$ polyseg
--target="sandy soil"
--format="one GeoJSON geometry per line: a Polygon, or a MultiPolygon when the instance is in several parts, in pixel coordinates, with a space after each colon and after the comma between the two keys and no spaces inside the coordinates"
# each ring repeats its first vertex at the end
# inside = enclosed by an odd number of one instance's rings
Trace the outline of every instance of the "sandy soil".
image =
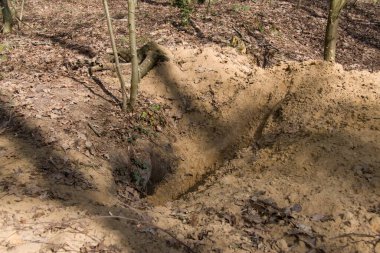
{"type": "MultiPolygon", "coordinates": [[[[24,19],[36,29],[24,28],[22,33],[3,39],[2,44],[7,46],[1,53],[0,115],[0,252],[364,252],[380,253],[380,76],[378,60],[379,48],[362,41],[352,54],[341,54],[338,58],[344,65],[311,60],[300,62],[291,61],[286,52],[294,52],[294,44],[284,41],[284,50],[265,69],[257,65],[260,55],[253,52],[242,55],[237,50],[217,41],[210,42],[187,29],[179,31],[168,30],[169,23],[156,21],[165,16],[168,20],[177,18],[178,12],[167,13],[175,8],[156,2],[142,2],[140,8],[146,10],[148,21],[142,25],[141,34],[160,41],[170,52],[171,59],[155,67],[141,82],[139,104],[134,112],[122,113],[118,106],[120,94],[116,75],[110,71],[97,72],[91,77],[86,69],[97,61],[106,61],[107,36],[99,3],[77,3],[62,1],[61,9],[54,8],[54,3],[41,1],[27,5],[32,14],[24,19]],[[353,61],[358,53],[362,56],[357,62],[353,61]],[[148,26],[155,27],[155,31],[147,30],[148,26]]],[[[290,3],[279,1],[274,9],[249,3],[251,12],[262,11],[268,15],[278,11],[279,21],[288,18],[290,3]]],[[[304,43],[305,47],[299,47],[301,60],[319,57],[315,46],[304,43]]],[[[368,11],[368,27],[377,42],[376,7],[368,11]]],[[[362,20],[365,4],[359,4],[350,14],[362,20]]],[[[123,32],[124,16],[117,14],[114,20],[119,34],[123,32]]],[[[264,39],[277,48],[280,38],[265,33],[264,39]]],[[[227,20],[234,19],[236,11],[229,13],[223,2],[218,8],[226,11],[227,20]]],[[[219,35],[226,39],[233,33],[223,25],[219,35]]],[[[112,10],[120,10],[124,3],[117,1],[112,3],[112,10]]],[[[342,40],[351,43],[353,38],[344,33],[342,40]]],[[[124,73],[129,80],[129,65],[125,64],[124,73]]],[[[194,14],[194,22],[200,22],[198,14],[194,14]]],[[[310,10],[306,7],[295,11],[302,12],[310,10]]],[[[346,32],[353,32],[347,23],[346,32]]],[[[216,24],[220,16],[214,14],[216,24]]]]}

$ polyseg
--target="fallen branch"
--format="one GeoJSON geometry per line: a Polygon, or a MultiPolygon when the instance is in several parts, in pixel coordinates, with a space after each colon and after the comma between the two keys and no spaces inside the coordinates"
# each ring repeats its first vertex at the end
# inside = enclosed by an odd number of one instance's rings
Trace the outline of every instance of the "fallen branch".
{"type": "Polygon", "coordinates": [[[88,125],[93,132],[99,137],[101,137],[101,135],[97,129],[89,122],[88,121],[88,125]]]}
{"type": "Polygon", "coordinates": [[[234,26],[232,27],[235,32],[237,33],[240,38],[240,39],[249,44],[251,43],[249,40],[245,39],[245,38],[241,32],[242,31],[240,31],[234,26]]]}
{"type": "MultiPolygon", "coordinates": [[[[331,238],[333,239],[337,239],[347,237],[349,238],[351,244],[363,242],[364,243],[370,244],[374,247],[376,247],[376,245],[380,243],[380,234],[374,235],[370,234],[354,233],[346,233],[348,234],[344,234],[334,237],[331,238]],[[357,238],[363,238],[361,239],[355,239],[357,238]]],[[[341,248],[345,248],[349,246],[349,244],[346,244],[346,245],[341,248]]]]}
{"type": "Polygon", "coordinates": [[[116,69],[114,65],[115,64],[107,63],[106,64],[98,65],[89,67],[89,74],[92,75],[93,75],[94,72],[103,71],[105,70],[116,71],[116,69]]]}
{"type": "Polygon", "coordinates": [[[198,36],[198,37],[203,38],[205,38],[206,37],[202,31],[196,23],[190,18],[189,19],[189,23],[193,28],[196,32],[198,36]]]}
{"type": "Polygon", "coordinates": [[[332,238],[332,239],[336,239],[346,237],[354,237],[371,238],[379,238],[380,240],[380,234],[373,234],[375,235],[370,234],[354,233],[349,233],[340,235],[337,236],[332,238]]]}

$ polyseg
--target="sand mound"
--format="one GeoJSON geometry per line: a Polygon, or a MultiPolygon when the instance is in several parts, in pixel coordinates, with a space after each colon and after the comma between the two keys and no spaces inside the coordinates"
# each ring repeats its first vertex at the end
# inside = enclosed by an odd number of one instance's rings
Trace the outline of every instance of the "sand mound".
{"type": "Polygon", "coordinates": [[[367,72],[345,72],[341,66],[322,62],[286,63],[266,71],[249,67],[249,60],[228,51],[222,53],[209,48],[202,51],[195,51],[196,58],[183,56],[178,52],[176,60],[185,63],[180,67],[172,62],[159,67],[143,84],[150,83],[146,91],[158,86],[170,88],[157,95],[165,99],[168,94],[172,94],[173,106],[184,112],[177,126],[181,133],[174,145],[182,160],[180,167],[158,190],[152,199],[161,201],[191,191],[172,204],[170,209],[187,225],[177,224],[176,231],[191,241],[202,240],[199,246],[202,252],[221,249],[225,252],[252,252],[252,246],[263,252],[289,251],[294,252],[306,252],[313,250],[320,252],[365,252],[374,248],[376,244],[373,236],[379,233],[379,220],[378,205],[380,194],[380,126],[379,115],[380,75],[367,72]],[[266,213],[259,209],[256,201],[261,198],[281,208],[297,206],[299,213],[292,214],[292,222],[284,218],[271,220],[268,216],[277,216],[278,212],[266,213]],[[366,238],[359,243],[356,236],[366,238]],[[206,180],[197,181],[206,174],[206,180]]]}

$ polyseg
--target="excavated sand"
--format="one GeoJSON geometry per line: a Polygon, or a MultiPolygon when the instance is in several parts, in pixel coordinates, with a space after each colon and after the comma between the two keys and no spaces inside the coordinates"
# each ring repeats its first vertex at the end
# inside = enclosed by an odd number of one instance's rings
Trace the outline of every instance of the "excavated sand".
{"type": "MultiPolygon", "coordinates": [[[[166,234],[146,224],[152,224],[166,230],[197,252],[379,252],[380,212],[380,74],[363,71],[344,71],[341,66],[318,61],[286,62],[270,69],[256,68],[249,57],[239,54],[232,48],[206,47],[205,48],[172,48],[172,60],[159,65],[141,81],[141,94],[162,105],[170,119],[167,127],[161,133],[170,148],[167,155],[177,159],[172,173],[156,186],[155,193],[147,198],[150,204],[144,204],[145,210],[136,212],[122,205],[115,195],[115,189],[108,161],[78,157],[80,171],[93,187],[75,187],[83,181],[70,186],[61,187],[48,184],[47,179],[38,173],[42,166],[33,159],[49,152],[43,147],[38,147],[6,131],[0,135],[1,190],[5,193],[0,196],[0,252],[87,252],[91,249],[107,252],[186,252],[184,246],[166,234]],[[118,215],[144,221],[137,225],[124,220],[115,221],[98,215],[118,215]],[[263,206],[263,210],[277,210],[277,213],[257,212],[257,201],[265,199],[274,206],[263,206]],[[293,207],[287,218],[279,218],[286,207],[293,207]]],[[[0,93],[14,98],[13,103],[21,102],[22,89],[28,89],[19,84],[18,93],[14,93],[11,86],[0,86],[0,93]]],[[[79,102],[61,115],[69,119],[82,110],[90,110],[91,104],[79,102]]],[[[42,130],[56,126],[55,118],[36,120],[42,130]]],[[[40,106],[37,101],[30,101],[36,105],[21,108],[26,115],[40,106]]],[[[77,95],[85,98],[90,92],[84,88],[77,95]]],[[[73,160],[72,153],[66,152],[67,160],[73,160]]],[[[55,99],[69,95],[55,93],[55,99]]],[[[2,123],[8,119],[2,115],[2,123]]]]}

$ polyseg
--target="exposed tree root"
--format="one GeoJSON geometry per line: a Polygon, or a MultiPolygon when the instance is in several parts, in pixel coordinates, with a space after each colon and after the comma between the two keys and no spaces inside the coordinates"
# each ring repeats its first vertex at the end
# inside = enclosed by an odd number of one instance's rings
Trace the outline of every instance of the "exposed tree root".
{"type": "MultiPolygon", "coordinates": [[[[140,79],[144,77],[157,63],[169,60],[169,56],[166,52],[167,50],[163,47],[159,45],[155,42],[149,42],[137,50],[139,65],[140,79]]],[[[106,64],[94,66],[90,68],[90,73],[98,71],[110,70],[114,70],[114,67],[112,63],[104,63],[106,64]]],[[[119,49],[118,52],[119,57],[125,62],[131,62],[131,55],[128,49],[119,49]]],[[[112,58],[111,61],[115,61],[112,58]]]]}

